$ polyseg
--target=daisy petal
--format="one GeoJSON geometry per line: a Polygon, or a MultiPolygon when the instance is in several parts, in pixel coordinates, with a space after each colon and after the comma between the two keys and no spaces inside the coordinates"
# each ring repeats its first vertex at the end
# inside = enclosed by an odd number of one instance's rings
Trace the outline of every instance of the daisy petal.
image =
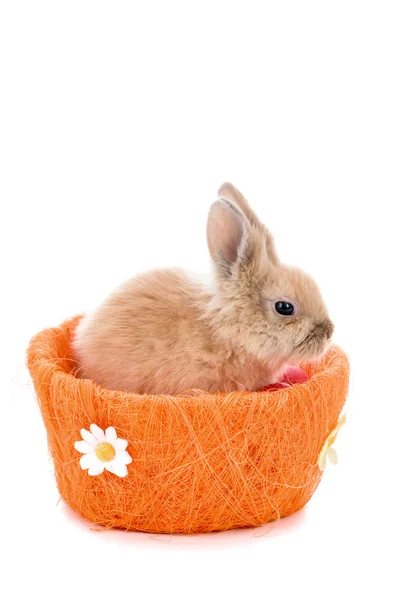
{"type": "Polygon", "coordinates": [[[117,437],[117,435],[116,431],[114,427],[108,427],[106,430],[105,435],[106,441],[112,444],[116,441],[117,437]]]}
{"type": "Polygon", "coordinates": [[[122,452],[118,452],[114,460],[116,463],[121,464],[130,464],[132,461],[132,459],[128,453],[129,452],[123,451],[122,452]]]}
{"type": "Polygon", "coordinates": [[[333,447],[329,447],[327,451],[327,455],[329,458],[331,462],[331,463],[336,465],[338,462],[338,456],[336,451],[333,447]]]}
{"type": "Polygon", "coordinates": [[[128,444],[127,440],[121,439],[122,438],[117,438],[113,444],[114,447],[117,452],[123,451],[127,449],[128,444]]]}
{"type": "Polygon", "coordinates": [[[105,464],[105,468],[110,472],[120,477],[125,477],[128,473],[127,468],[125,464],[121,464],[115,461],[115,460],[113,461],[105,464]]]}
{"type": "Polygon", "coordinates": [[[88,473],[90,474],[88,475],[94,476],[102,474],[104,470],[104,463],[101,462],[97,460],[89,469],[88,473]]]}
{"type": "Polygon", "coordinates": [[[90,468],[92,466],[98,462],[98,460],[95,455],[94,453],[89,453],[81,456],[80,461],[80,465],[83,470],[90,468]]]}
{"type": "Polygon", "coordinates": [[[339,428],[335,428],[335,430],[333,430],[329,436],[329,446],[330,446],[336,441],[339,430],[339,428]]]}
{"type": "Polygon", "coordinates": [[[83,427],[80,431],[82,438],[89,444],[93,446],[95,446],[97,445],[97,441],[94,435],[85,429],[83,427]]]}
{"type": "Polygon", "coordinates": [[[93,446],[87,442],[85,441],[76,441],[74,445],[75,449],[82,453],[86,453],[93,452],[93,446]]]}
{"type": "Polygon", "coordinates": [[[318,460],[318,465],[322,472],[326,467],[327,461],[327,445],[325,444],[319,455],[318,460]]]}
{"type": "Polygon", "coordinates": [[[325,470],[327,462],[326,453],[323,454],[323,455],[319,457],[318,464],[319,467],[321,471],[325,470]]]}
{"type": "Polygon", "coordinates": [[[336,441],[337,437],[338,434],[342,426],[345,424],[346,420],[346,415],[344,414],[339,420],[337,425],[333,431],[331,433],[329,437],[329,445],[331,445],[336,441]]]}
{"type": "Polygon", "coordinates": [[[90,429],[95,438],[96,438],[97,442],[101,442],[105,441],[105,436],[103,430],[95,424],[91,424],[90,427],[90,429]]]}

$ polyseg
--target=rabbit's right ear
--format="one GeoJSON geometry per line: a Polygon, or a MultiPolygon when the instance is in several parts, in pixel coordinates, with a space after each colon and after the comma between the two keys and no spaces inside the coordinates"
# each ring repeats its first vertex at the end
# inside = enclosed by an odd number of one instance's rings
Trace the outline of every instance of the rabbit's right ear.
{"type": "Polygon", "coordinates": [[[263,233],[265,237],[269,260],[278,265],[279,260],[275,246],[274,240],[271,234],[267,228],[260,220],[243,195],[231,182],[225,182],[219,187],[218,194],[221,199],[226,199],[239,209],[248,220],[250,224],[263,233]]]}
{"type": "Polygon", "coordinates": [[[230,201],[238,207],[252,224],[258,228],[265,228],[243,195],[233,184],[229,182],[224,182],[218,190],[218,196],[223,199],[226,199],[230,201]]]}
{"type": "Polygon", "coordinates": [[[222,199],[220,199],[212,204],[209,213],[207,227],[207,238],[209,250],[212,258],[215,264],[223,274],[228,275],[231,271],[231,266],[244,254],[246,245],[247,231],[246,220],[243,214],[231,203],[222,199]]]}

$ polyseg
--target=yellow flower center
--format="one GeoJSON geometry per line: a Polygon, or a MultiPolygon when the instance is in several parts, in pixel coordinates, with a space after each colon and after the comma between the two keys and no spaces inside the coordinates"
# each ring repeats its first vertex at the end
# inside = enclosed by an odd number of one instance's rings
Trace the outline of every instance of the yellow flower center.
{"type": "Polygon", "coordinates": [[[112,460],[115,456],[115,450],[113,446],[109,443],[107,442],[100,442],[102,443],[98,444],[95,450],[95,453],[98,459],[103,462],[108,462],[112,460]]]}

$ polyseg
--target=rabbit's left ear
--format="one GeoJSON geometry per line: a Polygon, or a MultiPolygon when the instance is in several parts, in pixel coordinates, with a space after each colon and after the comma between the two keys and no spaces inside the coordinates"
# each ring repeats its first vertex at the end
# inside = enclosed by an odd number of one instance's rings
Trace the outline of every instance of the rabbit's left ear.
{"type": "Polygon", "coordinates": [[[279,264],[279,259],[277,253],[273,237],[267,227],[262,223],[241,192],[230,182],[226,182],[221,185],[218,191],[218,194],[221,199],[226,199],[239,209],[248,220],[251,225],[261,232],[265,238],[268,257],[271,262],[275,264],[279,264]]]}

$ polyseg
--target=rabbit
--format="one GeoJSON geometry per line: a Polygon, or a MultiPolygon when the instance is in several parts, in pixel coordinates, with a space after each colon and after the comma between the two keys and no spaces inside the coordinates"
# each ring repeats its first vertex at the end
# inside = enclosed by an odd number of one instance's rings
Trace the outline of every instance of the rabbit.
{"type": "Polygon", "coordinates": [[[172,268],[147,272],[128,281],[113,293],[91,314],[83,317],[76,330],[72,350],[82,376],[93,380],[104,387],[142,394],[176,395],[194,389],[199,389],[210,393],[240,390],[256,391],[278,381],[288,366],[318,359],[325,351],[331,339],[334,328],[317,286],[311,277],[299,269],[280,263],[271,233],[260,221],[242,194],[229,182],[219,188],[218,198],[210,208],[207,225],[207,241],[214,269],[209,284],[179,269],[172,268]]]}

